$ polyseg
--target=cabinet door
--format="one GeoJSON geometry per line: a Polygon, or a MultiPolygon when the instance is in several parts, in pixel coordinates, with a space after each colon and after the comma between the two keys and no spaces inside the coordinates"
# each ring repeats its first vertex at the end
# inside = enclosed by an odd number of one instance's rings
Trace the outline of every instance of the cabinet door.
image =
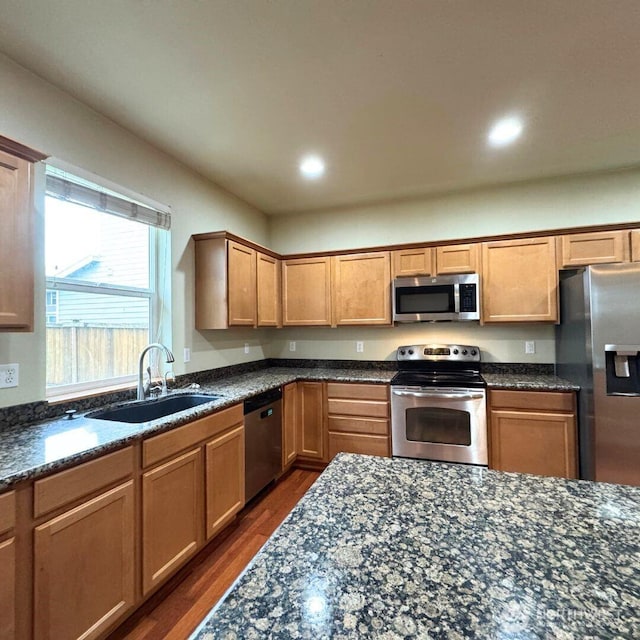
{"type": "Polygon", "coordinates": [[[265,254],[257,253],[256,273],[257,291],[257,322],[258,326],[270,326],[277,327],[281,326],[281,261],[265,254]]]}
{"type": "Polygon", "coordinates": [[[283,326],[290,326],[331,325],[330,257],[317,257],[289,260],[282,262],[283,276],[283,326]]]}
{"type": "Polygon", "coordinates": [[[15,537],[0,543],[0,640],[15,640],[15,590],[16,586],[15,563],[15,537]]]}
{"type": "Polygon", "coordinates": [[[475,273],[478,269],[478,244],[459,244],[455,245],[444,246],[436,248],[436,275],[475,273]]]}
{"type": "Polygon", "coordinates": [[[178,457],[142,475],[142,500],[143,522],[142,562],[143,594],[147,593],[182,565],[203,543],[203,489],[202,454],[201,447],[178,457]]]}
{"type": "Polygon", "coordinates": [[[256,310],[256,252],[252,249],[236,242],[228,241],[228,314],[229,326],[255,326],[257,321],[256,310]]]}
{"type": "Polygon", "coordinates": [[[323,460],[325,455],[325,438],[323,402],[323,383],[313,382],[298,382],[300,408],[299,413],[298,443],[298,456],[323,460]]]}
{"type": "Polygon", "coordinates": [[[298,396],[297,383],[292,383],[283,386],[283,430],[282,463],[283,469],[295,460],[297,448],[296,445],[296,436],[298,417],[298,396]]]}
{"type": "Polygon", "coordinates": [[[640,261],[640,230],[632,230],[630,236],[631,234],[631,261],[640,261]]]}
{"type": "Polygon", "coordinates": [[[433,256],[433,249],[430,247],[423,248],[396,250],[392,252],[393,258],[393,271],[394,277],[423,275],[427,276],[434,275],[435,272],[433,256]]]}
{"type": "Polygon", "coordinates": [[[504,471],[511,471],[569,478],[577,478],[576,424],[575,416],[567,414],[504,410],[490,410],[491,445],[491,468],[504,471]]]}
{"type": "Polygon", "coordinates": [[[244,505],[245,476],[244,427],[240,425],[232,430],[218,437],[206,445],[206,524],[207,538],[212,537],[234,518],[244,505]]]}
{"type": "Polygon", "coordinates": [[[332,257],[333,277],[334,325],[391,325],[390,260],[390,252],[373,252],[375,253],[352,254],[332,257]]]}
{"type": "Polygon", "coordinates": [[[629,260],[629,231],[607,231],[566,235],[559,237],[559,251],[558,268],[570,268],[592,264],[617,263],[629,260]]]}
{"type": "Polygon", "coordinates": [[[558,273],[556,267],[554,238],[533,238],[531,239],[489,242],[482,245],[482,271],[483,275],[482,290],[482,322],[530,322],[535,321],[558,322],[558,273]]]}
{"type": "Polygon", "coordinates": [[[197,330],[223,329],[228,327],[227,274],[227,246],[225,238],[204,238],[194,240],[195,266],[195,326],[197,330]]]}
{"type": "Polygon", "coordinates": [[[33,262],[33,228],[31,204],[31,177],[32,165],[27,161],[0,151],[0,329],[33,330],[34,269],[33,262]]]}
{"type": "Polygon", "coordinates": [[[135,539],[134,534],[134,494],[133,481],[129,481],[37,527],[34,532],[34,558],[35,637],[41,640],[70,640],[80,638],[87,640],[99,637],[131,608],[134,602],[135,539]]]}

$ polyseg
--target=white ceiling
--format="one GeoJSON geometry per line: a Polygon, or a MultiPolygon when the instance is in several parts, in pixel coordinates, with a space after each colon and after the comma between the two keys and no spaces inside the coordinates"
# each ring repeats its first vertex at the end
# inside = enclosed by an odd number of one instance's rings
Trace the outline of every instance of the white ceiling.
{"type": "Polygon", "coordinates": [[[640,164],[640,0],[0,0],[0,51],[270,215],[427,194],[476,186],[640,164]],[[514,112],[525,118],[526,130],[517,145],[497,150],[488,148],[484,139],[493,120],[514,112]],[[308,183],[297,175],[298,157],[311,150],[326,157],[327,174],[320,182],[308,183]]]}

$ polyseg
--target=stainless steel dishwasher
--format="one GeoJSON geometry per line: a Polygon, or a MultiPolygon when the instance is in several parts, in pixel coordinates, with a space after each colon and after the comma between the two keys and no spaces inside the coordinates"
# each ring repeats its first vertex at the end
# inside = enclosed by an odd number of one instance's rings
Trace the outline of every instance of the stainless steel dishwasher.
{"type": "Polygon", "coordinates": [[[260,394],[244,401],[245,430],[245,502],[251,499],[280,473],[282,466],[282,389],[278,388],[260,394]]]}

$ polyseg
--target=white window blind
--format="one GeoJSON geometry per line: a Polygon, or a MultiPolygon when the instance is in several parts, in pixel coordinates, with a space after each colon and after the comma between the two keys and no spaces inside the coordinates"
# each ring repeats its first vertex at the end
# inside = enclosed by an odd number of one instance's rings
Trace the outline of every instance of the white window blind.
{"type": "Polygon", "coordinates": [[[170,229],[171,223],[171,214],[167,211],[162,211],[132,199],[127,198],[104,187],[69,174],[48,164],[46,176],[46,194],[56,199],[89,207],[93,209],[162,229],[170,229]]]}

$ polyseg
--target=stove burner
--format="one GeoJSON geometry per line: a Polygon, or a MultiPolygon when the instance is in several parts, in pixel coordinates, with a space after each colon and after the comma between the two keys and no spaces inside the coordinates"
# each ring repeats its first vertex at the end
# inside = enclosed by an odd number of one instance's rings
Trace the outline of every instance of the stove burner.
{"type": "Polygon", "coordinates": [[[487,387],[480,374],[480,350],[478,346],[435,344],[422,345],[402,346],[397,349],[398,372],[391,381],[392,385],[432,387],[459,387],[480,388],[487,387]]]}

